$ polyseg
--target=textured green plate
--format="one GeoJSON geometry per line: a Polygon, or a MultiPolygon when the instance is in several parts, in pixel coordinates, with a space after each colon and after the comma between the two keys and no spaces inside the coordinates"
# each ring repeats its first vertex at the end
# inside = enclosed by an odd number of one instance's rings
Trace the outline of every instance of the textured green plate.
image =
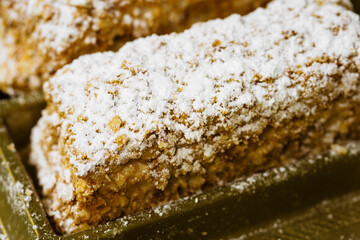
{"type": "Polygon", "coordinates": [[[215,189],[153,209],[122,218],[76,234],[61,237],[55,233],[47,218],[29,173],[32,169],[27,167],[25,158],[21,158],[15,147],[21,149],[26,145],[30,129],[39,116],[40,110],[44,107],[41,93],[33,93],[23,96],[0,102],[0,156],[1,160],[0,175],[0,237],[7,239],[147,239],[313,239],[333,239],[332,236],[360,236],[360,192],[360,160],[360,141],[347,144],[348,154],[341,156],[328,153],[313,159],[303,160],[291,165],[266,171],[215,189]],[[320,203],[326,199],[332,199],[325,203],[320,203]]]}

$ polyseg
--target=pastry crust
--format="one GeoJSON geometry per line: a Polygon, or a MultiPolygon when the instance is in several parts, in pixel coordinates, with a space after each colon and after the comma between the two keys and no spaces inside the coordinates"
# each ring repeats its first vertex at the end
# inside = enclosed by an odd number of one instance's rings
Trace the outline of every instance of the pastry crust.
{"type": "Polygon", "coordinates": [[[117,52],[98,53],[81,57],[63,68],[45,84],[44,89],[48,105],[32,134],[32,146],[31,161],[36,166],[48,213],[53,218],[61,232],[70,233],[109,220],[191,194],[210,186],[216,186],[242,176],[327,150],[341,139],[359,138],[360,112],[360,35],[360,17],[346,8],[339,1],[291,0],[275,0],[265,9],[259,9],[244,17],[237,15],[196,25],[183,33],[148,37],[128,43],[117,52]]]}
{"type": "Polygon", "coordinates": [[[195,22],[226,16],[232,13],[247,13],[268,0],[172,0],[109,0],[105,1],[99,0],[43,0],[27,1],[1,0],[0,5],[0,10],[3,21],[4,32],[1,37],[1,41],[11,38],[4,47],[8,49],[9,54],[7,59],[12,60],[12,65],[0,61],[3,73],[0,77],[0,90],[11,94],[20,91],[32,90],[41,88],[42,84],[60,68],[81,55],[100,51],[117,49],[124,43],[129,40],[154,33],[167,33],[175,31],[182,31],[195,22]]]}

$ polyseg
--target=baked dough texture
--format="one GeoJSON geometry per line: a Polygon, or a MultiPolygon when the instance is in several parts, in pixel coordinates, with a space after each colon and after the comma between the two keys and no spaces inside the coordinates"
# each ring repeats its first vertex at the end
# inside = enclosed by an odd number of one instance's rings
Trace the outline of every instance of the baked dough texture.
{"type": "Polygon", "coordinates": [[[195,22],[228,16],[232,13],[238,13],[245,14],[270,0],[142,0],[33,0],[29,1],[19,0],[0,0],[0,17],[4,19],[2,24],[0,21],[0,43],[4,43],[0,50],[6,52],[7,57],[0,60],[0,90],[12,94],[17,92],[40,89],[43,82],[48,80],[58,69],[83,54],[109,50],[117,50],[125,41],[155,33],[161,34],[176,31],[182,31],[189,27],[195,22]]]}
{"type": "Polygon", "coordinates": [[[360,23],[359,16],[352,12],[347,1],[325,0],[274,0],[266,9],[260,8],[245,16],[233,15],[223,20],[215,20],[195,25],[186,32],[160,36],[154,35],[127,43],[118,52],[105,52],[82,56],[57,72],[44,86],[47,106],[32,133],[31,162],[37,167],[38,177],[48,214],[55,220],[58,229],[63,233],[72,233],[109,220],[180,198],[252,173],[293,161],[334,147],[340,140],[359,139],[360,128],[360,23]]]}

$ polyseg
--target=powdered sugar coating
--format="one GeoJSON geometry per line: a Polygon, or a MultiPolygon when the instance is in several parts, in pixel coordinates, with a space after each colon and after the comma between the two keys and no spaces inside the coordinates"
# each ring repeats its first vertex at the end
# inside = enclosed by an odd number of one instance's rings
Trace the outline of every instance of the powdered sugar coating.
{"type": "MultiPolygon", "coordinates": [[[[96,36],[93,34],[89,36],[86,35],[89,30],[93,30],[95,31],[100,29],[100,23],[99,19],[109,11],[111,7],[121,1],[109,2],[111,1],[89,0],[31,0],[25,3],[21,0],[11,1],[5,1],[5,6],[12,3],[13,7],[7,9],[8,21],[11,22],[23,21],[21,19],[31,18],[29,20],[39,19],[39,21],[32,31],[32,36],[30,36],[40,42],[39,50],[53,54],[59,54],[76,42],[85,37],[89,39],[86,41],[96,41],[96,36]],[[87,8],[93,12],[90,15],[85,13],[87,8]]],[[[122,1],[126,6],[126,1],[122,1]]],[[[114,18],[114,22],[119,20],[114,18]]]]}
{"type": "Polygon", "coordinates": [[[267,126],[279,126],[285,121],[298,117],[305,117],[313,114],[319,108],[340,96],[350,97],[359,91],[360,47],[360,28],[359,17],[334,1],[290,0],[275,0],[265,9],[259,9],[244,17],[234,15],[224,20],[218,20],[196,25],[184,33],[144,38],[127,44],[119,51],[93,54],[81,57],[59,71],[44,87],[49,104],[48,111],[55,109],[59,116],[58,121],[52,125],[59,127],[62,152],[76,169],[75,173],[83,177],[98,166],[110,166],[125,163],[133,159],[146,159],[149,150],[156,149],[149,158],[181,168],[186,172],[202,171],[199,161],[247,140],[252,135],[260,133],[267,126]],[[109,125],[116,115],[121,119],[121,126],[115,132],[109,125]]]}

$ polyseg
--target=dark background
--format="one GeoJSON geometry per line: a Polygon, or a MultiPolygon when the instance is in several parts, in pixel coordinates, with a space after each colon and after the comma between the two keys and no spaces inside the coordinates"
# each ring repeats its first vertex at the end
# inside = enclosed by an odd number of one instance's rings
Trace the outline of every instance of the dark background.
{"type": "Polygon", "coordinates": [[[353,4],[354,4],[355,10],[357,13],[360,13],[360,0],[352,0],[353,4]]]}

